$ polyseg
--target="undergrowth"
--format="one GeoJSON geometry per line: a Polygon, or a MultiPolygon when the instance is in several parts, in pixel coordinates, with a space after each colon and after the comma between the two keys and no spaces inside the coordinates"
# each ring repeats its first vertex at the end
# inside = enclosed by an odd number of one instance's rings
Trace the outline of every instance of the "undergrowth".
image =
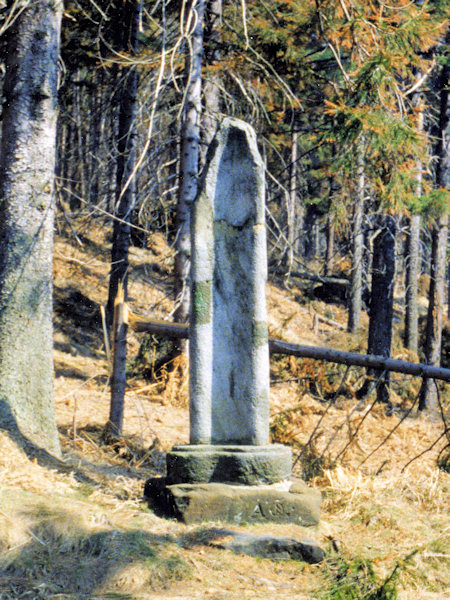
{"type": "Polygon", "coordinates": [[[401,569],[400,563],[397,563],[391,571],[385,578],[381,578],[376,575],[372,562],[368,559],[358,558],[351,560],[343,558],[338,558],[329,563],[330,574],[329,575],[330,579],[327,590],[321,596],[321,600],[396,600],[399,598],[397,586],[401,569]]]}

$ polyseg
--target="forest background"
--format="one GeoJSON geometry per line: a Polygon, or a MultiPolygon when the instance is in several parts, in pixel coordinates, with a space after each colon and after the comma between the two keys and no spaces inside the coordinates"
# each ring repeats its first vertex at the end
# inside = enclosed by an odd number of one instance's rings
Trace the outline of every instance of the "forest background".
{"type": "MultiPolygon", "coordinates": [[[[137,2],[97,5],[77,2],[66,6],[61,55],[64,72],[59,93],[61,111],[58,126],[58,198],[67,213],[91,209],[115,216],[107,313],[110,325],[118,281],[127,282],[129,240],[145,246],[145,232],[162,231],[175,249],[175,321],[187,322],[189,310],[189,208],[195,196],[207,148],[222,115],[232,115],[250,122],[257,131],[267,168],[267,216],[270,271],[286,278],[336,276],[344,281],[327,281],[325,294],[336,292],[348,307],[348,331],[358,332],[363,301],[370,314],[367,352],[389,357],[392,341],[394,280],[403,281],[405,318],[404,343],[413,360],[434,364],[440,363],[448,228],[448,26],[444,2],[419,3],[295,2],[218,2],[160,2],[151,7],[137,2]],[[418,288],[422,272],[431,275],[428,326],[419,345],[418,288]],[[307,260],[322,258],[312,270],[307,260]]],[[[434,385],[427,379],[420,394],[420,409],[433,402],[434,385]]],[[[379,385],[379,397],[386,396],[385,385],[379,385]]]]}

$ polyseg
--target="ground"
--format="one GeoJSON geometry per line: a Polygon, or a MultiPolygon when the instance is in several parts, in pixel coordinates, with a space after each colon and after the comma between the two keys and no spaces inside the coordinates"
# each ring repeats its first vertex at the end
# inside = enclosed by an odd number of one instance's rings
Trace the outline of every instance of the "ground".
{"type": "MultiPolygon", "coordinates": [[[[450,596],[449,539],[449,474],[437,466],[445,437],[428,450],[444,432],[441,419],[409,412],[420,382],[402,376],[394,377],[393,407],[371,406],[371,398],[358,402],[355,395],[364,375],[358,368],[345,375],[346,367],[284,357],[272,357],[271,428],[273,439],[292,444],[298,459],[294,471],[323,493],[321,524],[313,530],[291,525],[243,526],[243,530],[316,540],[328,553],[322,565],[311,565],[291,560],[275,561],[235,555],[215,545],[217,524],[186,525],[156,517],[141,499],[146,478],[163,473],[165,452],[174,444],[188,442],[187,382],[185,361],[180,359],[144,380],[142,362],[135,361],[143,336],[129,333],[130,376],[126,398],[124,440],[114,445],[102,445],[101,436],[109,411],[108,364],[105,354],[99,306],[106,304],[110,232],[102,220],[73,221],[70,228],[61,221],[55,247],[55,389],[57,418],[64,455],[64,465],[38,457],[32,460],[4,434],[0,434],[0,600],[30,598],[63,600],[112,598],[121,599],[270,599],[360,598],[444,600],[450,596]]],[[[271,336],[302,344],[326,345],[350,351],[364,350],[364,335],[350,336],[335,324],[345,325],[345,308],[307,299],[295,284],[273,280],[267,286],[271,336]]],[[[130,309],[152,319],[172,320],[172,252],[161,233],[147,239],[147,248],[131,248],[130,309]]],[[[156,357],[161,348],[161,340],[146,354],[147,372],[152,369],[151,351],[156,357]]],[[[394,356],[410,359],[397,341],[394,356]]],[[[440,388],[443,404],[448,393],[448,386],[440,388]]]]}

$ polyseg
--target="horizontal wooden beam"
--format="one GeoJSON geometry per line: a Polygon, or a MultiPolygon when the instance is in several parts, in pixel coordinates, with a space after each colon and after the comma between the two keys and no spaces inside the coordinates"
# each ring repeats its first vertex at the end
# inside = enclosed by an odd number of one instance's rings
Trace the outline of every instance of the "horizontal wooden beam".
{"type": "MultiPolygon", "coordinates": [[[[270,338],[269,343],[270,354],[282,354],[327,361],[341,364],[359,366],[373,369],[397,372],[425,378],[432,378],[450,382],[450,369],[415,363],[379,356],[347,352],[324,347],[305,346],[270,338]]],[[[185,339],[189,337],[189,325],[183,324],[170,323],[163,321],[148,321],[133,313],[128,313],[128,323],[134,331],[151,333],[177,339],[185,339]]]]}

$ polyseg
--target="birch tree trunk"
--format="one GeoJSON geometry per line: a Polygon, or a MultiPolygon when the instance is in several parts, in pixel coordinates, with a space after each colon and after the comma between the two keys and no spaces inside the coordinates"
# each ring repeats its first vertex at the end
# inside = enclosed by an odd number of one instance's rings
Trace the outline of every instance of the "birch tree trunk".
{"type": "Polygon", "coordinates": [[[0,151],[0,426],[10,431],[21,444],[29,443],[56,455],[61,454],[54,412],[53,377],[52,286],[52,260],[54,205],[53,201],[56,140],[57,65],[59,52],[60,25],[63,6],[59,0],[42,0],[27,5],[7,32],[6,72],[3,91],[4,101],[2,137],[0,151]]]}
{"type": "MultiPolygon", "coordinates": [[[[432,245],[431,272],[426,330],[425,353],[425,359],[427,364],[438,366],[440,364],[443,320],[446,290],[447,245],[448,235],[448,211],[439,218],[432,234],[432,245]]],[[[438,160],[436,172],[436,187],[446,190],[450,188],[450,108],[448,82],[450,71],[449,65],[444,65],[442,69],[440,80],[440,100],[439,133],[437,148],[437,154],[438,160]]],[[[419,410],[431,409],[435,411],[437,399],[436,390],[433,380],[424,379],[421,387],[419,401],[419,410]]]]}
{"type": "Polygon", "coordinates": [[[180,164],[179,175],[179,193],[177,201],[176,217],[177,229],[175,268],[176,284],[175,288],[177,307],[174,317],[177,322],[186,322],[189,315],[189,281],[190,259],[190,210],[197,193],[198,184],[201,102],[201,74],[203,47],[203,26],[206,0],[193,0],[188,13],[193,10],[196,14],[191,20],[195,27],[191,35],[191,52],[186,56],[187,89],[181,135],[180,164]]]}

